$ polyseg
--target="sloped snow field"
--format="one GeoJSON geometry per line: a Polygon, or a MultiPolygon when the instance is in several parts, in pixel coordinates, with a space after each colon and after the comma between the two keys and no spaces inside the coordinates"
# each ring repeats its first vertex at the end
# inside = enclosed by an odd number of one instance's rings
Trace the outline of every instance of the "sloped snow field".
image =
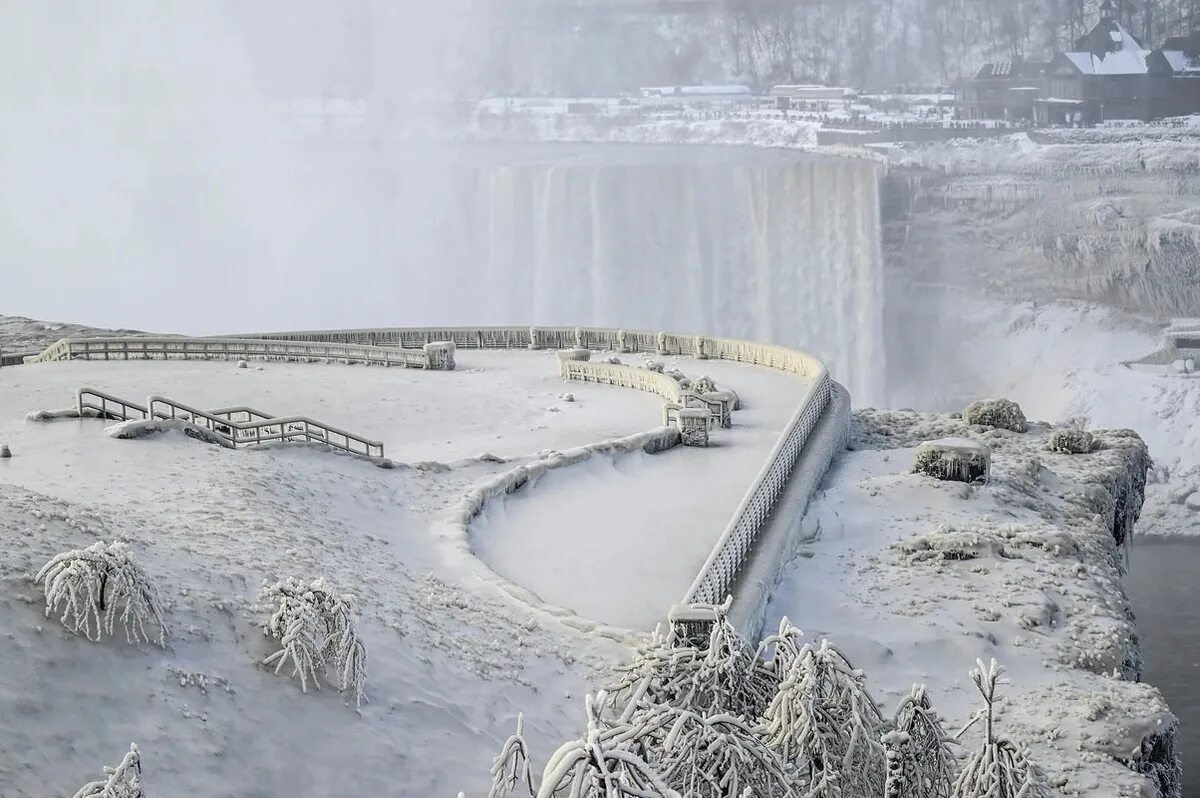
{"type": "MultiPolygon", "coordinates": [[[[319,364],[200,362],[75,362],[0,369],[0,439],[15,455],[0,462],[0,637],[0,718],[0,795],[70,794],[137,741],[154,794],[220,796],[483,795],[491,759],[522,710],[535,747],[577,735],[584,694],[626,654],[620,644],[568,628],[484,583],[437,540],[445,515],[473,486],[540,455],[652,429],[661,423],[661,400],[634,390],[561,382],[552,352],[461,352],[453,373],[319,364]],[[84,384],[136,402],[158,393],[200,408],[246,404],[277,414],[304,414],[384,442],[396,469],[296,444],[230,451],[172,432],[140,440],[116,440],[99,420],[26,421],[28,411],[68,408],[84,384]],[[170,630],[166,649],[126,646],[123,637],[92,644],[45,617],[41,589],[31,579],[52,555],[99,540],[121,540],[161,589],[170,630]],[[259,665],[278,646],[259,629],[269,613],[257,595],[263,584],[290,577],[323,579],[358,598],[361,635],[368,648],[368,703],[359,711],[330,685],[304,695],[298,681],[259,665]]],[[[504,501],[481,523],[484,552],[515,582],[601,620],[649,630],[685,591],[788,418],[806,384],[790,376],[733,364],[667,359],[690,375],[705,373],[739,391],[746,408],[735,414],[735,429],[714,431],[714,448],[594,459],[553,473],[504,501]],[[622,562],[638,566],[613,579],[622,562]]]]}
{"type": "MultiPolygon", "coordinates": [[[[1137,682],[1142,658],[1121,579],[1120,554],[1104,511],[1116,494],[1125,465],[1119,451],[1127,442],[1121,433],[1099,435],[1106,448],[1084,456],[1047,452],[1048,428],[1035,426],[1026,434],[972,427],[946,414],[868,411],[856,414],[850,451],[834,468],[804,521],[811,542],[803,546],[768,607],[768,629],[785,616],[816,641],[827,637],[867,673],[870,686],[887,711],[895,707],[913,684],[924,684],[952,730],[963,727],[981,702],[968,674],[978,658],[999,660],[1011,673],[998,718],[998,732],[1028,745],[1059,795],[1154,796],[1149,782],[1128,769],[1146,735],[1171,730],[1175,721],[1157,688],[1137,682]],[[970,437],[994,448],[992,478],[986,486],[969,486],[909,473],[918,443],[949,436],[970,437]]],[[[963,740],[973,747],[981,737],[975,728],[963,740]]]]}

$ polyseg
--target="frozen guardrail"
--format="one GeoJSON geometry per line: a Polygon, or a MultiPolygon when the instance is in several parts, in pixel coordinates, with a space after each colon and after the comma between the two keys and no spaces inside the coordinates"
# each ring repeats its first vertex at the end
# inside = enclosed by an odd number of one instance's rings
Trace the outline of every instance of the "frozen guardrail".
{"type": "MultiPolygon", "coordinates": [[[[435,341],[450,341],[459,349],[555,349],[578,348],[688,356],[746,363],[795,374],[812,380],[782,434],[686,595],[683,604],[720,604],[732,591],[741,570],[819,420],[830,406],[833,383],[823,362],[806,353],[786,347],[726,338],[657,331],[572,327],[489,327],[485,328],[407,328],[285,332],[239,337],[264,339],[357,342],[396,347],[416,347],[435,341]]],[[[580,378],[608,379],[666,396],[680,387],[670,378],[646,370],[580,361],[565,361],[580,378]],[[657,380],[658,376],[673,383],[673,387],[657,380]]]]}
{"type": "Polygon", "coordinates": [[[223,359],[318,360],[444,370],[454,369],[453,346],[431,342],[417,350],[339,342],[293,341],[227,338],[138,337],[108,337],[103,338],[69,338],[60,340],[37,355],[24,358],[27,364],[69,360],[187,359],[223,359]]]}
{"type": "MultiPolygon", "coordinates": [[[[284,359],[318,359],[453,369],[455,349],[550,349],[581,348],[717,359],[752,364],[812,379],[791,419],[683,600],[685,604],[717,604],[730,594],[741,570],[819,420],[830,406],[833,384],[823,363],[812,355],[785,347],[740,340],[657,331],[572,327],[481,327],[473,328],[390,328],[245,334],[230,338],[141,338],[63,339],[27,363],[78,358],[211,357],[262,357],[284,359]]],[[[658,382],[656,371],[580,362],[579,373],[625,380],[646,380],[646,389],[659,393],[680,390],[658,382]],[[605,369],[622,369],[620,375],[605,369]]],[[[347,437],[340,448],[349,450],[350,441],[378,446],[382,457],[382,445],[303,418],[234,422],[229,409],[220,422],[239,429],[252,429],[254,425],[270,426],[270,422],[307,423],[303,434],[319,441],[320,430],[347,437]]],[[[242,439],[241,443],[288,439],[284,431],[267,433],[259,431],[253,441],[242,439]]]]}
{"type": "Polygon", "coordinates": [[[81,419],[89,409],[103,418],[129,421],[153,419],[185,421],[208,429],[235,448],[239,445],[254,445],[276,441],[301,441],[318,442],[348,453],[379,459],[384,458],[384,446],[381,442],[302,416],[279,417],[247,407],[242,406],[206,411],[160,396],[150,396],[144,406],[89,387],[77,390],[77,409],[81,419]]]}
{"type": "Polygon", "coordinates": [[[150,396],[146,403],[151,417],[167,420],[183,420],[207,428],[228,441],[235,447],[239,445],[255,445],[276,441],[294,441],[299,440],[323,443],[333,448],[355,454],[373,458],[384,458],[384,447],[382,443],[303,416],[270,417],[247,408],[234,408],[215,413],[198,409],[161,396],[150,396]],[[244,421],[235,421],[233,416],[252,412],[259,417],[244,421]]]}

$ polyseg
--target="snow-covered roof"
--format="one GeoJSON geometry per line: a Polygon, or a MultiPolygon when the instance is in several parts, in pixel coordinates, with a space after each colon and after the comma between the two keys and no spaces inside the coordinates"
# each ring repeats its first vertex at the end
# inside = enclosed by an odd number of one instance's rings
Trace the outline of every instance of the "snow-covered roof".
{"type": "MultiPolygon", "coordinates": [[[[1084,75],[1112,76],[1127,75],[1145,75],[1148,71],[1146,60],[1151,51],[1143,49],[1134,36],[1127,31],[1120,23],[1113,21],[1102,23],[1110,26],[1108,38],[1114,46],[1101,53],[1085,50],[1062,54],[1084,75]]],[[[1087,37],[1095,41],[1095,31],[1087,37]]],[[[1107,48],[1095,48],[1103,50],[1107,48]]]]}
{"type": "Polygon", "coordinates": [[[1073,52],[1064,54],[1079,71],[1086,75],[1116,76],[1121,75],[1139,75],[1147,73],[1146,57],[1150,51],[1140,50],[1120,50],[1100,57],[1088,52],[1073,52]]]}
{"type": "Polygon", "coordinates": [[[1200,58],[1189,56],[1186,52],[1179,50],[1163,50],[1162,53],[1174,73],[1196,73],[1200,74],[1200,58]]]}

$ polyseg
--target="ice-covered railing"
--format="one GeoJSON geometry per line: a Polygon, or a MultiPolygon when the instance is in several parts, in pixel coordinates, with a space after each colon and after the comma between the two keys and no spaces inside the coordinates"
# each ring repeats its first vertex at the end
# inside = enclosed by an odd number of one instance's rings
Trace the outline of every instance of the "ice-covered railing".
{"type": "MultiPolygon", "coordinates": [[[[96,359],[194,357],[221,357],[330,360],[453,369],[454,349],[601,349],[619,352],[688,356],[745,363],[795,374],[813,382],[799,399],[798,407],[684,599],[685,604],[718,604],[732,592],[739,574],[809,438],[830,403],[832,383],[824,363],[811,355],[785,347],[733,339],[659,331],[570,327],[387,328],[245,334],[224,338],[135,338],[63,339],[27,363],[79,358],[96,359]]],[[[642,381],[653,392],[679,391],[657,381],[671,379],[648,370],[580,362],[576,369],[594,375],[608,374],[610,369],[621,369],[620,378],[642,381]]]]}
{"type": "Polygon", "coordinates": [[[77,410],[81,419],[90,409],[102,418],[129,421],[153,419],[183,421],[208,429],[232,448],[242,445],[255,445],[277,441],[289,442],[298,441],[317,442],[342,451],[375,459],[384,459],[384,446],[381,442],[302,416],[277,417],[265,412],[242,406],[206,411],[160,396],[150,396],[144,406],[89,387],[77,390],[77,410]]]}
{"type": "MultiPolygon", "coordinates": [[[[809,354],[785,347],[740,340],[669,332],[578,327],[489,327],[485,328],[409,328],[287,332],[238,337],[292,340],[359,342],[375,346],[418,347],[436,341],[450,341],[459,349],[599,349],[627,353],[689,356],[746,363],[795,374],[813,380],[772,451],[682,602],[686,604],[720,604],[733,590],[738,576],[809,438],[829,404],[833,385],[824,363],[809,354]]],[[[665,396],[680,389],[673,379],[647,370],[581,361],[568,361],[570,369],[583,373],[639,382],[636,386],[665,396]],[[673,387],[658,381],[659,377],[674,383],[673,387]]]]}
{"type": "Polygon", "coordinates": [[[430,342],[419,350],[401,349],[394,346],[376,346],[347,342],[295,341],[253,338],[107,337],[82,339],[76,338],[62,339],[35,356],[24,358],[27,364],[69,360],[186,359],[227,359],[316,360],[444,370],[453,369],[453,348],[430,342]]]}

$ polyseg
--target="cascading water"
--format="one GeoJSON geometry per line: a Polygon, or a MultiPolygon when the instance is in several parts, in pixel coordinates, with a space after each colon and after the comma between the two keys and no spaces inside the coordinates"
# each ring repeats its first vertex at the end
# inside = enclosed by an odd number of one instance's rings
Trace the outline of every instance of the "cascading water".
{"type": "Polygon", "coordinates": [[[878,189],[882,167],[868,160],[733,149],[599,146],[564,148],[548,157],[544,147],[536,160],[475,166],[466,178],[474,181],[474,203],[459,204],[443,219],[442,237],[457,239],[453,260],[480,265],[448,279],[462,307],[482,309],[494,323],[587,324],[703,332],[794,345],[821,355],[859,403],[884,401],[883,292],[878,189]]]}

